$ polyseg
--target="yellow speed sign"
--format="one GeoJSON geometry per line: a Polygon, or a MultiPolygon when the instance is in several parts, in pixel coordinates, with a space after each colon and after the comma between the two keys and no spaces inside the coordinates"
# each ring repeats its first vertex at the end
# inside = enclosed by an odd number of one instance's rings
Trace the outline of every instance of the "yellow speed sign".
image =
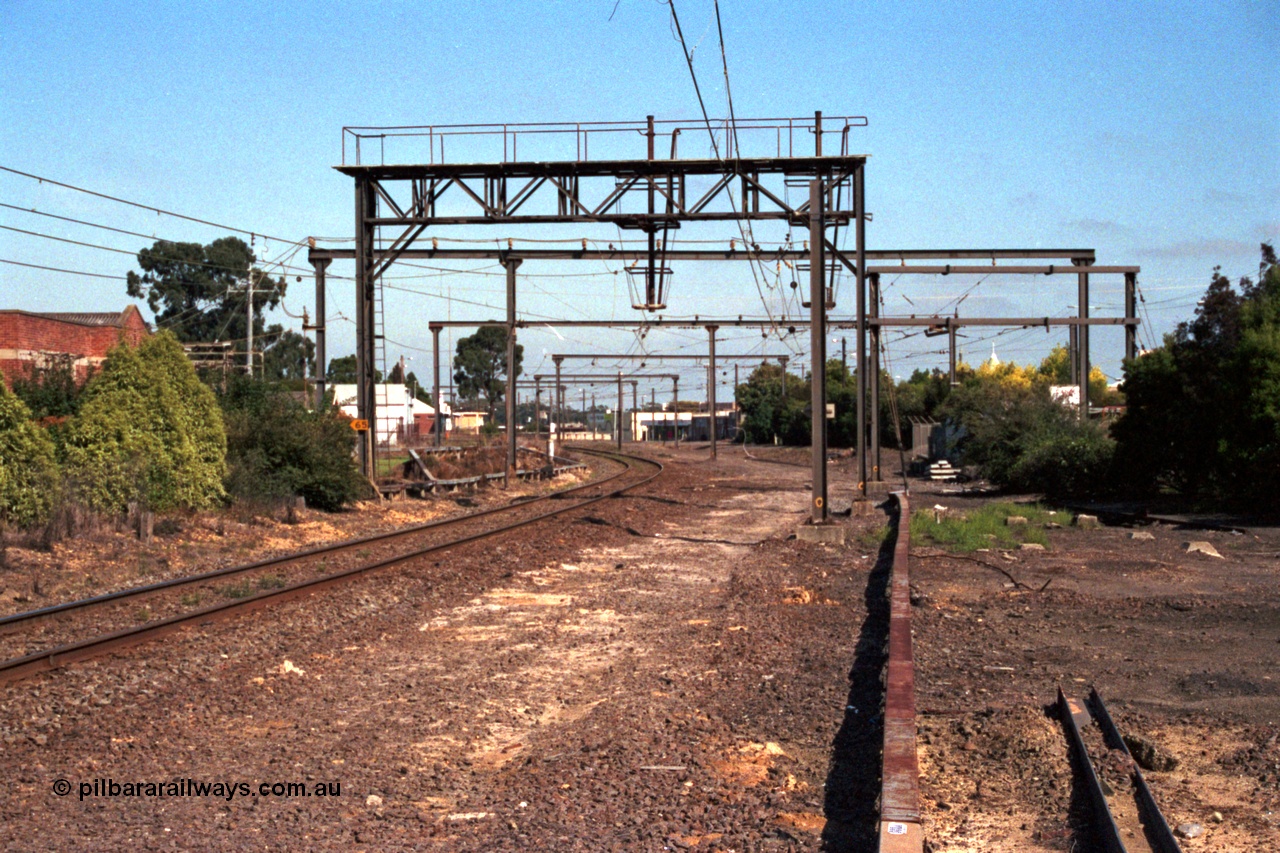
{"type": "Polygon", "coordinates": [[[350,427],[355,431],[362,432],[368,431],[369,427],[368,419],[353,419],[350,423],[350,427]]]}

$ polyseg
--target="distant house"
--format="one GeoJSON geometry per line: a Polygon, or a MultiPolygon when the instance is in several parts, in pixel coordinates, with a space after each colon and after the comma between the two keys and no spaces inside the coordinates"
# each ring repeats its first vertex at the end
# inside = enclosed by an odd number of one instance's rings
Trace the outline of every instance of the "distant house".
{"type": "MultiPolygon", "coordinates": [[[[434,425],[436,412],[431,405],[413,397],[408,387],[400,384],[380,384],[375,386],[375,401],[377,411],[375,437],[377,443],[392,446],[410,444],[429,436],[434,425]]],[[[354,419],[358,411],[356,400],[357,388],[355,384],[336,383],[328,386],[333,393],[333,403],[345,414],[354,419]]],[[[442,401],[446,430],[450,425],[450,412],[447,402],[442,401]]]]}
{"type": "Polygon", "coordinates": [[[479,433],[483,428],[488,418],[487,412],[481,411],[456,411],[452,416],[454,429],[461,433],[479,433]]]}
{"type": "MultiPolygon", "coordinates": [[[[704,402],[701,412],[686,411],[678,412],[666,411],[653,412],[635,411],[630,413],[632,436],[639,441],[665,441],[675,439],[678,427],[680,440],[709,441],[711,419],[706,411],[704,402]]],[[[715,423],[717,439],[729,440],[738,434],[740,413],[735,402],[717,403],[715,423]]]]}
{"type": "Polygon", "coordinates": [[[14,309],[0,309],[0,373],[10,385],[15,379],[28,377],[35,371],[52,366],[63,360],[70,360],[77,381],[82,382],[104,361],[108,351],[122,339],[135,346],[152,333],[135,306],[130,305],[118,313],[57,312],[40,313],[14,309]]]}

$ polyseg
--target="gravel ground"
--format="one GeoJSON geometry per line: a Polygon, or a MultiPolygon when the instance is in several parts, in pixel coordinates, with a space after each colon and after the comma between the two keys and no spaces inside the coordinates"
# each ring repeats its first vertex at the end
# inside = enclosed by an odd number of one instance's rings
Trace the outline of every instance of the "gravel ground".
{"type": "MultiPolygon", "coordinates": [[[[812,546],[790,538],[808,505],[805,467],[755,462],[728,447],[714,466],[695,448],[651,448],[669,473],[637,494],[312,597],[12,685],[0,693],[0,735],[13,775],[0,798],[0,846],[17,850],[75,847],[157,849],[713,850],[873,849],[885,571],[875,534],[882,516],[852,517],[849,547],[812,546]],[[231,795],[154,791],[110,796],[104,786],[177,781],[229,784],[231,795]],[[304,783],[310,796],[271,795],[270,784],[304,783]]],[[[1097,683],[1123,730],[1143,733],[1183,761],[1176,771],[1147,774],[1172,821],[1199,820],[1208,832],[1185,849],[1280,849],[1274,824],[1278,781],[1276,572],[1274,530],[1252,537],[1214,537],[1224,561],[1183,554],[1184,532],[1157,529],[1154,543],[1129,541],[1124,530],[1055,531],[1044,554],[980,555],[1013,575],[968,561],[932,556],[915,561],[915,621],[926,834],[937,851],[1086,849],[1061,729],[1043,713],[1057,686],[1097,683]]],[[[832,465],[833,500],[849,481],[846,459],[832,465]]]]}

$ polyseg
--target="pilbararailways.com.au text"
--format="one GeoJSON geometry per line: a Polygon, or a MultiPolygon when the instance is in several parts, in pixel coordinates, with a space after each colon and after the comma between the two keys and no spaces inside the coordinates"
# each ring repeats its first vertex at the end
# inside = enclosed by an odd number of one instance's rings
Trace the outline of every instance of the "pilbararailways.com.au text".
{"type": "MultiPolygon", "coordinates": [[[[186,779],[163,781],[130,780],[122,782],[109,778],[78,782],[78,799],[127,797],[148,798],[220,798],[230,802],[238,797],[245,798],[255,794],[261,797],[341,797],[341,781],[295,782],[263,782],[255,786],[247,782],[224,781],[208,782],[186,779]]],[[[71,783],[64,779],[58,779],[53,786],[54,793],[62,797],[72,791],[71,783]]]]}

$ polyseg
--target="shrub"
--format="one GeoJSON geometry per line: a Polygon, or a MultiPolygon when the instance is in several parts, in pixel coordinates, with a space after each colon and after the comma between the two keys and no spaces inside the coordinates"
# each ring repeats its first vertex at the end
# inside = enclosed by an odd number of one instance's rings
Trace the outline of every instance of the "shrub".
{"type": "Polygon", "coordinates": [[[1046,384],[1033,382],[1021,383],[994,380],[976,374],[953,393],[942,409],[965,429],[958,446],[964,463],[976,465],[984,477],[996,484],[1016,491],[1041,492],[1056,499],[1096,495],[1108,489],[1111,481],[1110,471],[1115,445],[1096,424],[1079,422],[1076,412],[1050,399],[1046,384]]]}
{"type": "Polygon", "coordinates": [[[0,380],[0,524],[12,524],[18,527],[28,527],[44,521],[53,507],[57,496],[59,481],[59,473],[52,440],[31,418],[31,410],[0,380]]]}
{"type": "Polygon", "coordinates": [[[158,511],[177,507],[206,508],[226,497],[221,483],[225,467],[225,436],[213,392],[200,383],[175,338],[165,331],[134,349],[122,342],[110,351],[100,373],[88,385],[80,414],[68,423],[63,454],[69,474],[76,476],[83,499],[99,510],[118,511],[135,499],[158,511]]]}
{"type": "Polygon", "coordinates": [[[300,494],[309,506],[333,512],[361,496],[368,487],[358,473],[352,455],[354,433],[335,410],[311,411],[276,385],[241,378],[231,383],[221,401],[228,442],[228,491],[237,498],[250,501],[277,500],[300,494]]]}
{"type": "Polygon", "coordinates": [[[1057,499],[1097,495],[1107,489],[1116,443],[1091,425],[1082,425],[1075,429],[1070,429],[1052,434],[1031,437],[1009,472],[1007,485],[1013,490],[1043,492],[1047,497],[1057,499]]]}

